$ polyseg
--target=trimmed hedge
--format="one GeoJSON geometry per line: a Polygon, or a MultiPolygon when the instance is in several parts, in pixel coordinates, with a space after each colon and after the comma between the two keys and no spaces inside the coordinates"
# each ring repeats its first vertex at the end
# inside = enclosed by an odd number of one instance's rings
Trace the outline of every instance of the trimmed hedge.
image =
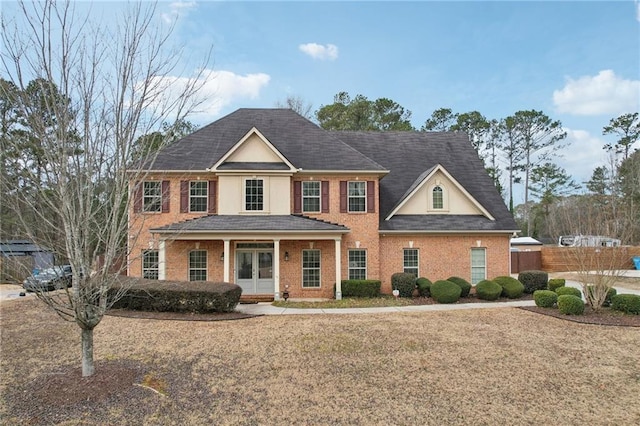
{"type": "Polygon", "coordinates": [[[640,315],[640,295],[628,294],[620,294],[612,297],[611,305],[611,309],[623,312],[627,314],[640,315]]]}
{"type": "Polygon", "coordinates": [[[542,290],[547,289],[548,281],[548,273],[542,271],[534,270],[524,271],[520,272],[518,276],[518,280],[524,285],[524,292],[530,294],[537,290],[542,290]]]}
{"type": "Polygon", "coordinates": [[[559,287],[554,291],[559,295],[557,296],[566,295],[573,295],[577,297],[582,297],[582,294],[580,290],[576,288],[572,287],[559,287]]]}
{"type": "Polygon", "coordinates": [[[454,276],[447,278],[447,282],[448,281],[452,282],[457,285],[461,288],[461,293],[460,297],[467,297],[469,294],[472,287],[472,286],[469,282],[464,279],[460,277],[454,276]]]}
{"type": "Polygon", "coordinates": [[[577,296],[567,294],[558,296],[557,305],[560,312],[566,315],[581,315],[584,313],[585,305],[581,298],[577,296]]]}
{"type": "Polygon", "coordinates": [[[497,300],[502,293],[502,287],[494,281],[488,280],[481,280],[476,286],[476,293],[479,298],[485,300],[497,300]]]}
{"type": "Polygon", "coordinates": [[[548,284],[548,290],[554,291],[558,288],[563,287],[565,286],[566,280],[563,278],[552,278],[554,279],[549,279],[548,284]]]}
{"type": "Polygon", "coordinates": [[[391,278],[392,288],[399,290],[399,297],[409,298],[413,297],[413,293],[416,287],[416,278],[414,274],[400,272],[398,273],[394,273],[391,278]]]}
{"type": "Polygon", "coordinates": [[[500,276],[493,279],[493,281],[502,287],[502,291],[501,295],[508,298],[513,299],[519,298],[523,295],[524,291],[524,286],[521,282],[514,278],[509,276],[500,276]]]}
{"type": "Polygon", "coordinates": [[[432,298],[439,303],[447,304],[448,303],[454,303],[458,301],[462,290],[458,285],[452,282],[444,280],[438,280],[431,285],[430,289],[432,298]]]}
{"type": "Polygon", "coordinates": [[[381,293],[381,280],[341,280],[342,297],[357,297],[368,298],[379,297],[381,293]]]}
{"type": "MultiPolygon", "coordinates": [[[[604,307],[609,307],[611,304],[612,299],[617,293],[616,289],[614,288],[609,288],[605,297],[605,299],[602,305],[604,307]]],[[[594,286],[592,285],[588,285],[587,288],[589,295],[592,295],[594,290],[594,286]]]]}
{"type": "Polygon", "coordinates": [[[115,308],[146,311],[206,313],[219,312],[233,312],[238,303],[242,292],[242,288],[232,283],[199,281],[195,282],[165,281],[150,280],[122,277],[109,289],[108,297],[112,300],[121,295],[111,307],[115,308]]]}
{"type": "Polygon", "coordinates": [[[558,298],[558,294],[556,292],[549,290],[538,290],[533,293],[533,295],[536,306],[546,308],[553,308],[557,302],[558,298]]]}
{"type": "Polygon", "coordinates": [[[432,282],[428,279],[423,277],[416,279],[416,284],[418,289],[419,295],[422,297],[430,297],[430,288],[432,284],[432,282]]]}

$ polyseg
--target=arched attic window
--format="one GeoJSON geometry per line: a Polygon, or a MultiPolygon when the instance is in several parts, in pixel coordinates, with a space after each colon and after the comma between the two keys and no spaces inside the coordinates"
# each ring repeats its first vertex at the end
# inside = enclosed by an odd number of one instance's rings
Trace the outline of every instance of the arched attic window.
{"type": "Polygon", "coordinates": [[[440,209],[440,210],[444,208],[444,193],[443,188],[439,185],[438,185],[433,188],[432,193],[432,208],[435,209],[440,209]]]}

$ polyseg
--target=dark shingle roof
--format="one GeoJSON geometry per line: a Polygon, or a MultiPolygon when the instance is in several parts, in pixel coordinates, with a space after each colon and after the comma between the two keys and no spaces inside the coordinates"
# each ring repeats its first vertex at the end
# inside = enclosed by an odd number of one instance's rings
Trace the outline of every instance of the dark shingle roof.
{"type": "Polygon", "coordinates": [[[380,231],[410,231],[437,232],[480,231],[484,232],[497,231],[504,231],[499,222],[493,221],[482,215],[446,215],[442,214],[434,215],[399,215],[393,216],[389,221],[381,220],[380,227],[380,231]]]}
{"type": "Polygon", "coordinates": [[[242,232],[297,231],[346,233],[350,230],[347,227],[299,215],[212,215],[177,223],[150,230],[154,232],[242,232]]]}
{"type": "Polygon", "coordinates": [[[384,168],[308,120],[289,109],[240,109],[224,117],[173,143],[159,153],[151,169],[156,170],[204,170],[211,167],[255,126],[286,159],[298,169],[315,170],[335,170],[384,171],[384,168]]]}
{"type": "Polygon", "coordinates": [[[464,224],[473,227],[469,221],[454,215],[445,215],[437,220],[433,215],[426,215],[423,223],[407,220],[398,215],[388,221],[384,220],[410,188],[418,184],[419,177],[423,177],[438,164],[442,165],[495,219],[493,230],[514,230],[519,229],[492,181],[485,171],[484,166],[470,143],[466,134],[457,132],[367,132],[335,131],[331,133],[390,171],[380,182],[380,229],[420,229],[412,226],[426,226],[426,229],[446,231],[457,229],[464,224]]]}

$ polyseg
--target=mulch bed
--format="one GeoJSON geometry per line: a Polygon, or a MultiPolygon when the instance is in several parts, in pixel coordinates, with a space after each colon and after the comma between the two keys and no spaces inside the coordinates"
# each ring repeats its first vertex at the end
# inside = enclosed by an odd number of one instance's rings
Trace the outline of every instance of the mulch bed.
{"type": "Polygon", "coordinates": [[[533,307],[521,307],[521,309],[549,316],[568,321],[586,324],[609,326],[640,327],[640,315],[630,315],[620,312],[614,311],[609,308],[605,308],[595,311],[589,307],[585,307],[584,315],[567,315],[560,313],[559,309],[551,308],[543,308],[535,306],[533,307]]]}
{"type": "Polygon", "coordinates": [[[225,321],[252,318],[261,315],[253,315],[239,312],[213,313],[203,313],[203,314],[184,312],[166,312],[140,311],[121,309],[112,309],[107,312],[107,316],[123,317],[139,319],[167,320],[178,321],[225,321]]]}

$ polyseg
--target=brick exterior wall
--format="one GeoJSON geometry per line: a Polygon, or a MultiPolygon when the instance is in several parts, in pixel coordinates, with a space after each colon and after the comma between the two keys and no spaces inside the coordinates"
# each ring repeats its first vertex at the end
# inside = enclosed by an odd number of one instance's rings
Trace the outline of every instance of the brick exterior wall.
{"type": "Polygon", "coordinates": [[[486,268],[487,279],[502,275],[509,275],[510,261],[510,235],[453,235],[421,236],[404,235],[400,236],[382,236],[380,242],[380,252],[385,254],[381,265],[382,292],[391,293],[391,276],[397,272],[403,272],[403,249],[410,248],[410,241],[414,242],[412,248],[419,250],[419,275],[433,281],[447,278],[451,276],[458,276],[471,282],[471,248],[486,248],[486,268]]]}
{"type": "MultiPolygon", "coordinates": [[[[478,246],[486,249],[488,278],[509,274],[509,235],[381,236],[378,231],[379,203],[378,183],[376,176],[354,175],[313,176],[314,181],[329,181],[329,213],[303,213],[307,216],[348,227],[351,231],[343,236],[341,246],[342,279],[348,279],[348,250],[358,248],[367,251],[367,279],[381,279],[383,293],[391,293],[391,274],[403,271],[403,248],[409,248],[409,241],[413,241],[413,248],[419,249],[420,275],[433,280],[442,279],[454,275],[470,280],[470,249],[478,246]],[[375,181],[375,213],[340,213],[340,181],[369,181],[375,181]]],[[[280,240],[280,292],[288,285],[291,298],[332,298],[335,281],[335,244],[333,239],[326,240],[302,241],[280,240]],[[321,250],[321,288],[302,288],[302,250],[310,248],[321,250]],[[285,252],[289,252],[289,260],[285,262],[285,252]]],[[[216,180],[209,174],[200,174],[155,176],[156,180],[170,180],[170,211],[166,213],[134,213],[132,202],[129,213],[131,221],[130,243],[132,247],[129,272],[130,276],[141,276],[142,268],[140,256],[145,249],[159,249],[159,238],[150,233],[149,229],[203,216],[210,213],[180,213],[180,180],[216,180]]],[[[197,249],[207,251],[207,280],[212,281],[222,281],[224,264],[220,259],[223,248],[222,240],[195,241],[179,240],[165,242],[166,280],[189,280],[189,251],[197,249]]],[[[230,266],[231,281],[234,281],[235,255],[235,243],[242,241],[231,241],[230,266]]],[[[294,211],[294,186],[292,182],[291,189],[291,211],[294,211]]],[[[312,180],[306,176],[294,176],[292,181],[312,180]]],[[[145,180],[155,180],[151,176],[145,180]]],[[[260,242],[273,242],[267,239],[260,242]]],[[[218,204],[225,201],[218,199],[218,204]]]]}

